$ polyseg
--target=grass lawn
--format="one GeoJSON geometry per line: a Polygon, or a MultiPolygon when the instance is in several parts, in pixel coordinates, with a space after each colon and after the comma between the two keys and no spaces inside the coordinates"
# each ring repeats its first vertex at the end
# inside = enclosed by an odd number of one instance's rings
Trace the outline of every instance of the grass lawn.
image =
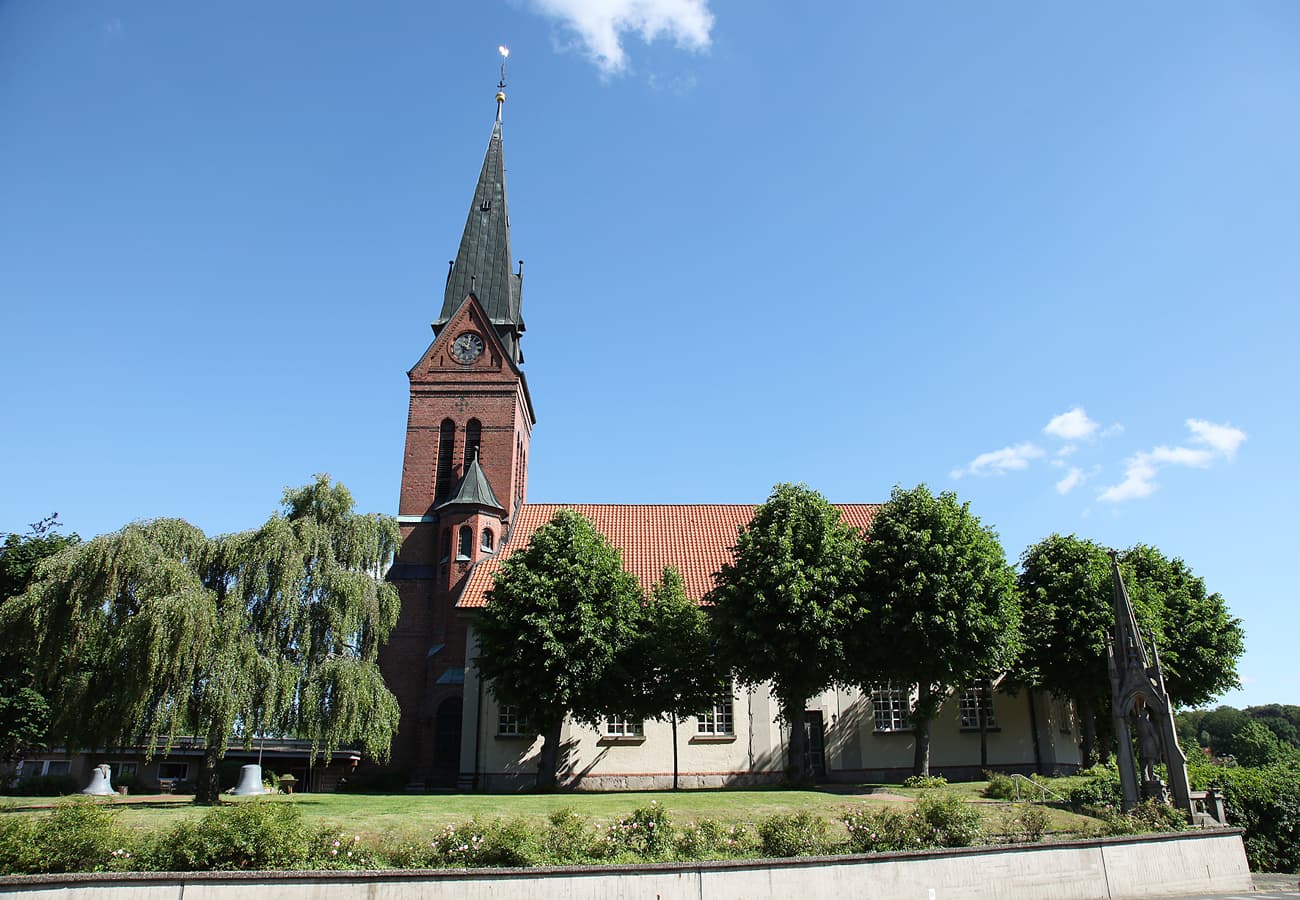
{"type": "MultiPolygon", "coordinates": [[[[615,793],[391,795],[307,794],[261,798],[256,802],[294,803],[309,821],[335,826],[366,839],[415,837],[473,817],[513,819],[518,818],[541,825],[554,812],[567,808],[598,822],[610,822],[656,800],[678,824],[706,817],[726,823],[753,822],[771,815],[807,811],[835,821],[845,809],[865,805],[873,807],[908,804],[922,791],[886,786],[891,796],[878,797],[846,788],[795,790],[767,789],[615,793]]],[[[146,831],[167,828],[182,820],[201,816],[205,810],[179,798],[137,801],[109,800],[121,809],[121,825],[146,831]]],[[[1011,809],[1009,804],[979,798],[984,782],[951,785],[946,789],[978,804],[989,830],[998,830],[1011,809]]],[[[57,798],[0,798],[5,814],[42,814],[57,798]]],[[[1073,832],[1085,830],[1094,819],[1049,807],[1050,830],[1073,832]]]]}

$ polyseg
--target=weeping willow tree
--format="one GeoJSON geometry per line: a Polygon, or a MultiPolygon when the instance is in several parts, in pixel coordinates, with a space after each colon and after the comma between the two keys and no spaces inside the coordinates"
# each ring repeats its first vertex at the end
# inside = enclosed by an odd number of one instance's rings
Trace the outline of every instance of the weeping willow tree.
{"type": "Polygon", "coordinates": [[[283,508],[257,530],[213,538],[183,520],[163,519],[137,523],[68,549],[43,563],[31,588],[0,606],[0,628],[27,650],[39,685],[55,710],[50,737],[68,746],[88,748],[135,743],[166,753],[180,734],[197,734],[206,740],[196,799],[206,804],[218,799],[217,765],[234,735],[249,744],[256,733],[290,734],[310,741],[312,756],[327,759],[340,744],[358,742],[374,759],[386,760],[398,720],[397,702],[384,684],[376,662],[379,647],[396,623],[399,603],[395,588],[382,579],[399,543],[398,527],[392,517],[355,514],[348,489],[319,475],[313,484],[284,491],[283,508]]]}

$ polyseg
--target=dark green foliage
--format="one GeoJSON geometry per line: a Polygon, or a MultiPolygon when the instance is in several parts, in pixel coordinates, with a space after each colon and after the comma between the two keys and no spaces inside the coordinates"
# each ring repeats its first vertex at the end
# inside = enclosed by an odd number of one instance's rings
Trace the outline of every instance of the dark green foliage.
{"type": "Polygon", "coordinates": [[[1183,830],[1189,827],[1185,814],[1171,805],[1152,800],[1147,800],[1140,803],[1127,813],[1120,812],[1116,809],[1102,810],[1101,815],[1103,823],[1101,831],[1106,835],[1125,835],[1155,833],[1183,830]]]}
{"type": "Polygon", "coordinates": [[[1121,782],[1117,771],[1105,770],[1100,771],[1094,768],[1088,780],[1072,789],[1069,794],[1069,802],[1075,809],[1098,811],[1110,807],[1118,808],[1122,800],[1121,782]]]}
{"type": "Polygon", "coordinates": [[[156,869],[170,871],[290,869],[306,867],[313,847],[314,832],[304,821],[297,807],[290,803],[254,801],[229,804],[209,810],[200,820],[179,824],[152,848],[149,861],[156,869]]]}
{"type": "Polygon", "coordinates": [[[11,788],[7,789],[7,793],[16,796],[64,796],[78,793],[81,787],[76,778],[70,775],[43,775],[25,778],[20,780],[11,788]]]}
{"type": "Polygon", "coordinates": [[[948,785],[947,779],[942,776],[932,775],[913,775],[904,779],[901,786],[910,788],[929,789],[941,788],[948,785]]]}
{"type": "Polygon", "coordinates": [[[635,578],[624,570],[621,557],[588,520],[572,510],[563,510],[533,534],[528,545],[505,561],[488,596],[488,605],[477,622],[479,645],[478,666],[498,703],[516,705],[545,738],[539,769],[539,787],[554,787],[559,747],[559,728],[567,716],[594,726],[609,713],[636,713],[636,693],[619,661],[638,638],[643,621],[642,592],[635,578]]]}
{"type": "Polygon", "coordinates": [[[846,661],[844,639],[857,613],[855,596],[860,570],[861,543],[855,530],[841,521],[840,512],[815,491],[803,485],[779,484],[738,534],[732,561],[723,564],[710,595],[720,652],[741,685],[770,683],[791,731],[786,770],[796,784],[812,778],[804,766],[804,716],[806,700],[845,678],[846,661]]]}
{"type": "Polygon", "coordinates": [[[1109,685],[1106,656],[1106,640],[1114,621],[1111,565],[1105,550],[1095,543],[1077,537],[1054,534],[1025,550],[1017,583],[1022,594],[1024,651],[1014,674],[1017,681],[1035,687],[1045,688],[1075,702],[1081,721],[1085,762],[1095,761],[1096,714],[1109,708],[1109,685]]]}
{"type": "Polygon", "coordinates": [[[775,815],[762,820],[757,827],[760,854],[764,857],[779,858],[820,855],[831,851],[827,822],[819,816],[806,812],[791,814],[775,815]]]}
{"type": "MultiPolygon", "coordinates": [[[[49,725],[50,709],[45,696],[35,688],[35,677],[21,643],[15,640],[0,642],[0,760],[18,759],[28,751],[42,748],[49,725]]],[[[79,543],[80,539],[75,533],[64,536],[53,531],[58,527],[57,513],[33,525],[30,535],[7,534],[0,549],[0,602],[24,592],[32,582],[42,562],[79,543]]]]}
{"type": "Polygon", "coordinates": [[[1016,798],[1016,788],[1015,781],[1011,776],[998,772],[988,771],[983,774],[988,781],[988,785],[982,790],[981,795],[987,798],[1009,800],[1016,798]]]}
{"type": "Polygon", "coordinates": [[[689,717],[731,692],[729,674],[720,662],[708,613],[686,595],[682,578],[674,567],[663,568],[660,580],[653,586],[643,608],[637,635],[617,660],[615,678],[630,686],[634,695],[632,712],[643,718],[689,717]]]}
{"type": "Polygon", "coordinates": [[[864,808],[853,809],[842,817],[848,836],[848,845],[853,852],[865,853],[919,850],[928,848],[970,846],[981,842],[985,837],[978,810],[955,795],[942,792],[924,794],[912,808],[904,812],[891,809],[874,811],[864,808]]]}
{"type": "Polygon", "coordinates": [[[1194,706],[1209,702],[1224,691],[1241,686],[1235,665],[1244,650],[1244,633],[1240,621],[1229,614],[1224,598],[1218,593],[1208,593],[1203,579],[1195,575],[1181,559],[1166,557],[1156,548],[1140,544],[1125,551],[1121,556],[1130,595],[1136,603],[1150,610],[1155,626],[1155,634],[1169,694],[1176,706],[1194,706]]]}
{"type": "Polygon", "coordinates": [[[306,738],[326,759],[342,741],[358,741],[375,757],[385,759],[398,720],[396,701],[384,685],[375,662],[378,646],[396,622],[398,602],[395,588],[379,577],[396,550],[400,534],[393,518],[353,514],[351,493],[320,475],[312,485],[284,492],[283,509],[258,530],[211,539],[183,520],[166,519],[137,523],[58,553],[43,563],[32,586],[0,607],[0,624],[7,638],[27,647],[36,687],[52,702],[51,738],[72,747],[136,744],[169,746],[176,734],[198,732],[208,742],[198,789],[202,800],[215,801],[218,788],[216,766],[235,727],[241,725],[249,742],[259,729],[306,738]]]}
{"type": "Polygon", "coordinates": [[[1014,574],[994,531],[986,526],[951,491],[934,496],[924,484],[908,490],[895,486],[890,500],[873,516],[869,540],[864,547],[863,613],[853,629],[848,658],[858,664],[851,680],[868,689],[872,682],[888,679],[900,684],[919,686],[910,716],[917,732],[914,775],[929,775],[929,726],[950,690],[964,687],[1007,671],[1015,662],[1020,649],[1020,609],[1014,574]]]}
{"type": "Polygon", "coordinates": [[[1246,829],[1245,844],[1248,861],[1254,871],[1300,873],[1300,765],[1273,765],[1260,768],[1199,766],[1192,770],[1193,788],[1200,790],[1215,787],[1222,791],[1229,824],[1246,829]]]}
{"type": "Polygon", "coordinates": [[[1299,758],[1294,747],[1279,740],[1276,734],[1260,721],[1252,719],[1246,722],[1241,729],[1232,735],[1228,748],[1239,764],[1248,767],[1261,767],[1285,762],[1289,760],[1299,758]]]}

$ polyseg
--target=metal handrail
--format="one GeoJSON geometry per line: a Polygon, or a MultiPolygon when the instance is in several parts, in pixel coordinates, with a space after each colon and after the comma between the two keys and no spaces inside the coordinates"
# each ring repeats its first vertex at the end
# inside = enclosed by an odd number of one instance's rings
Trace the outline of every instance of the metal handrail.
{"type": "Polygon", "coordinates": [[[1052,791],[1050,791],[1043,785],[1018,773],[1012,773],[1011,777],[1015,785],[1016,801],[1021,803],[1021,782],[1031,786],[1041,794],[1039,802],[1046,803],[1049,795],[1061,802],[1068,802],[1067,798],[1052,791]]]}

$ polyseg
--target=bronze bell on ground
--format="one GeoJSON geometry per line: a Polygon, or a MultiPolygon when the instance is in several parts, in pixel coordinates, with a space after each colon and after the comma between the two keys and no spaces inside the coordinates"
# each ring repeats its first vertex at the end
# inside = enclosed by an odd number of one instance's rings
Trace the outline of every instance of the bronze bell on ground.
{"type": "Polygon", "coordinates": [[[82,790],[82,794],[102,796],[116,793],[111,784],[111,769],[106,763],[93,767],[91,780],[88,786],[82,790]]]}
{"type": "Polygon", "coordinates": [[[239,783],[232,792],[233,795],[241,796],[260,795],[266,793],[262,780],[262,767],[257,764],[241,766],[239,783]]]}

